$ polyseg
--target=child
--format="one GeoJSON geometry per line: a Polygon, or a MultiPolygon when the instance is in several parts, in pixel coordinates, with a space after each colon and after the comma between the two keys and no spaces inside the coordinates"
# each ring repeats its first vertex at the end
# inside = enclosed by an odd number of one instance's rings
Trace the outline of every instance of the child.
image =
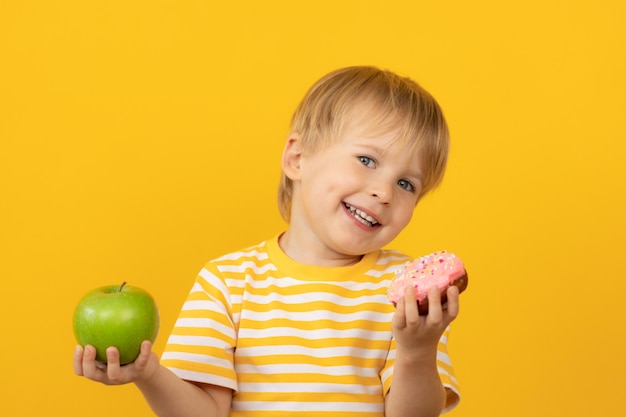
{"type": "Polygon", "coordinates": [[[437,290],[429,291],[429,315],[419,317],[414,297],[409,290],[394,310],[385,293],[394,272],[410,259],[406,254],[384,249],[407,225],[420,198],[441,181],[447,160],[448,130],[438,103],[413,81],[373,67],[349,67],[327,74],[310,89],[295,112],[283,154],[279,201],[280,210],[289,225],[285,232],[260,244],[209,262],[196,279],[159,361],[149,342],[143,342],[140,356],[134,363],[120,367],[117,349],[107,349],[107,367],[96,363],[93,346],[77,347],[74,359],[75,373],[106,384],[135,383],[158,416],[297,416],[301,417],[324,416],[436,416],[456,405],[460,397],[446,350],[448,326],[459,313],[458,290],[452,286],[448,291],[448,302],[443,307],[437,290]]]}

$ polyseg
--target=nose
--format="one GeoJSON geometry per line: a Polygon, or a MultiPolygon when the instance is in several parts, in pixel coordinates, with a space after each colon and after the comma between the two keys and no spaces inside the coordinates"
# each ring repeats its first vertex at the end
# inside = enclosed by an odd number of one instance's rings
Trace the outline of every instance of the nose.
{"type": "Polygon", "coordinates": [[[387,205],[391,204],[393,197],[393,191],[391,187],[379,181],[371,190],[371,196],[376,199],[382,204],[387,205]]]}

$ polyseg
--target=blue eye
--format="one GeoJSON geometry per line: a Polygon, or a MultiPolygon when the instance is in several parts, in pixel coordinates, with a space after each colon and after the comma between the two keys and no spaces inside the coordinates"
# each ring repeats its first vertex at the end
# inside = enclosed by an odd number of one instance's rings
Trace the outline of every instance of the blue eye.
{"type": "Polygon", "coordinates": [[[365,156],[358,156],[359,161],[365,166],[369,168],[374,168],[375,166],[375,162],[372,158],[365,156]]]}
{"type": "Polygon", "coordinates": [[[402,179],[398,181],[398,185],[403,189],[411,192],[415,191],[415,187],[412,183],[407,180],[402,179]]]}

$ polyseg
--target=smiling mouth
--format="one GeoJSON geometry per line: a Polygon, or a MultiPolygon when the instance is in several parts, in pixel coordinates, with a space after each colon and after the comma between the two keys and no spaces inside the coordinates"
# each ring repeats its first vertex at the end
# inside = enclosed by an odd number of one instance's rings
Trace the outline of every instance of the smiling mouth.
{"type": "Polygon", "coordinates": [[[378,221],[364,212],[346,203],[343,204],[346,208],[354,218],[364,225],[370,227],[374,227],[380,224],[378,221]]]}

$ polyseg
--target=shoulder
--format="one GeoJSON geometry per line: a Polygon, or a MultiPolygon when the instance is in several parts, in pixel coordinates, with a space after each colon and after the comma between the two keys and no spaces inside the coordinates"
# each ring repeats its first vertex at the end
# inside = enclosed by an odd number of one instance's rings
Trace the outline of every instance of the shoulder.
{"type": "Polygon", "coordinates": [[[370,273],[377,274],[381,274],[394,273],[403,267],[406,263],[411,261],[412,257],[400,251],[388,249],[383,249],[378,252],[376,260],[371,269],[370,273]]]}
{"type": "Polygon", "coordinates": [[[257,274],[265,270],[273,268],[268,251],[266,240],[257,244],[229,253],[225,254],[206,263],[204,269],[212,272],[218,275],[227,275],[251,273],[257,274]]]}
{"type": "Polygon", "coordinates": [[[265,260],[269,257],[267,249],[267,240],[259,243],[221,256],[208,262],[218,264],[224,263],[226,264],[231,263],[235,263],[247,260],[265,260]]]}
{"type": "Polygon", "coordinates": [[[380,249],[378,257],[380,263],[394,263],[398,261],[402,262],[406,262],[413,259],[413,257],[403,252],[397,250],[389,249],[380,249]]]}
{"type": "Polygon", "coordinates": [[[247,277],[261,275],[268,270],[274,269],[269,258],[266,246],[266,241],[262,242],[218,257],[205,263],[197,275],[194,290],[208,292],[212,293],[216,291],[225,294],[232,292],[234,288],[238,288],[243,287],[247,277]]]}

